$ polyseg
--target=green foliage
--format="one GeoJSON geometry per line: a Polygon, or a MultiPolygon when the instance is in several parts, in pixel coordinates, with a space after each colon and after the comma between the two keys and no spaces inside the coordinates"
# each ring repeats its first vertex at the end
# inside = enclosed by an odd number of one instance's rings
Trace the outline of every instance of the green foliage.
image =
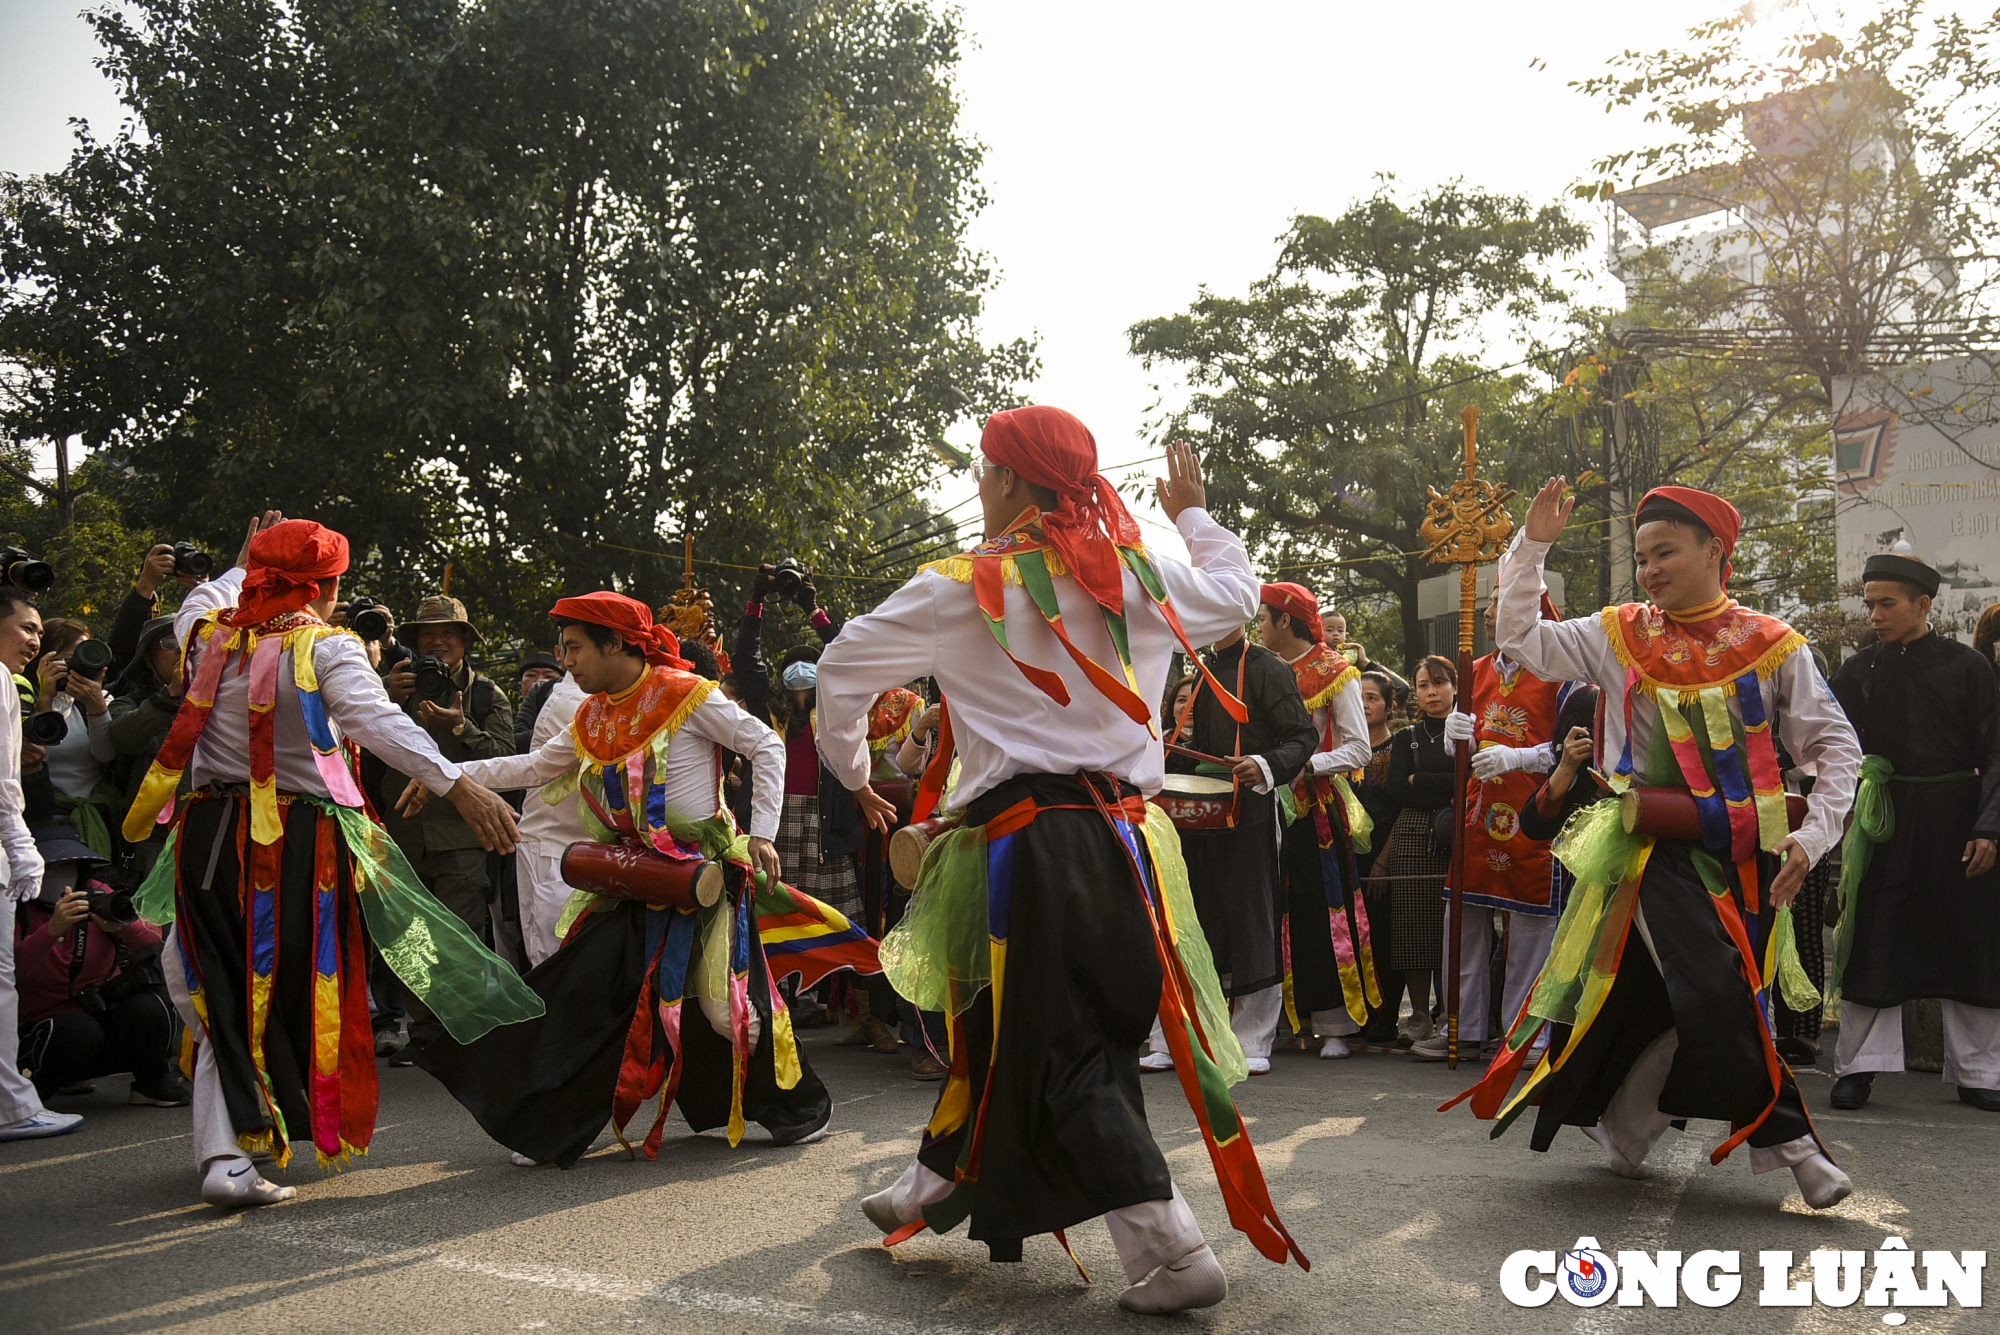
{"type": "Polygon", "coordinates": [[[1422,652],[1415,585],[1443,569],[1427,564],[1419,532],[1430,486],[1445,487],[1458,471],[1462,440],[1459,412],[1468,403],[1481,407],[1482,473],[1526,486],[1547,466],[1546,425],[1527,379],[1487,364],[1478,338],[1484,321],[1495,313],[1526,327],[1565,310],[1568,300],[1549,267],[1587,242],[1587,230],[1558,209],[1448,184],[1405,206],[1386,185],[1333,220],[1301,215],[1284,236],[1275,270],[1241,299],[1202,293],[1185,313],[1141,322],[1129,331],[1130,348],[1150,368],[1172,365],[1192,388],[1186,407],[1158,423],[1162,439],[1187,438],[1209,459],[1211,506],[1259,548],[1264,569],[1306,583],[1350,615],[1350,632],[1377,658],[1399,668],[1422,652]]]}
{"type": "MultiPolygon", "coordinates": [[[[979,206],[979,148],[956,127],[957,24],[906,0],[478,0],[141,0],[92,17],[139,128],[102,143],[84,139],[64,173],[5,183],[0,220],[0,352],[28,368],[27,388],[0,423],[23,439],[76,433],[108,463],[114,498],[137,527],[190,526],[220,549],[266,504],[331,523],[355,540],[352,585],[407,607],[453,561],[456,587],[494,631],[543,639],[545,608],[560,592],[610,585],[659,604],[679,581],[678,534],[695,533],[703,560],[749,566],[783,553],[850,570],[923,508],[909,499],[937,466],[927,446],[959,415],[953,385],[985,409],[1005,406],[1034,361],[1027,346],[982,347],[972,329],[991,272],[963,237],[979,206]]],[[[710,564],[700,575],[730,607],[749,574],[710,564]]]]}

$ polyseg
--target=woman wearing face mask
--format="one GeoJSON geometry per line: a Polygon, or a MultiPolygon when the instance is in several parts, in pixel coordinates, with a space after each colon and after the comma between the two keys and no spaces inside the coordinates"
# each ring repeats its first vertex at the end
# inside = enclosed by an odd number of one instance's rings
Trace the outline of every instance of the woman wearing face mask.
{"type": "Polygon", "coordinates": [[[1445,746],[1445,719],[1456,703],[1457,675],[1450,661],[1434,654],[1421,660],[1413,677],[1419,714],[1413,726],[1396,736],[1390,748],[1388,799],[1399,811],[1389,837],[1386,864],[1391,904],[1390,978],[1399,975],[1410,996],[1412,1016],[1398,1028],[1396,1043],[1406,1047],[1434,1035],[1430,996],[1432,975],[1441,965],[1445,910],[1441,894],[1449,864],[1449,851],[1437,848],[1431,834],[1434,812],[1453,803],[1454,761],[1445,746]]]}

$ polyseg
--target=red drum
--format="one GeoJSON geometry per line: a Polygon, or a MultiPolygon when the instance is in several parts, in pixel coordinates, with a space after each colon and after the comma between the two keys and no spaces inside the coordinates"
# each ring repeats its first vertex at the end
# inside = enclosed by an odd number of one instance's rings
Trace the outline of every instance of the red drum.
{"type": "Polygon", "coordinates": [[[570,844],[563,855],[561,869],[564,881],[571,887],[609,896],[686,909],[714,905],[722,896],[725,878],[722,864],[707,861],[674,859],[635,844],[607,844],[583,841],[570,844]]]}
{"type": "MultiPolygon", "coordinates": [[[[1667,787],[1632,787],[1622,795],[1622,819],[1625,832],[1654,837],[1700,841],[1703,837],[1698,807],[1692,794],[1687,790],[1667,787]]],[[[1799,794],[1786,794],[1787,823],[1793,832],[1801,827],[1807,812],[1807,800],[1799,794]]]]}
{"type": "Polygon", "coordinates": [[[890,867],[897,883],[908,890],[916,890],[924,858],[932,841],[960,823],[957,818],[935,817],[897,829],[890,839],[889,852],[890,867]]]}
{"type": "Polygon", "coordinates": [[[1165,776],[1162,791],[1149,799],[1166,813],[1177,828],[1185,830],[1220,830],[1233,828],[1236,808],[1234,782],[1230,779],[1217,776],[1169,773],[1165,776]]]}

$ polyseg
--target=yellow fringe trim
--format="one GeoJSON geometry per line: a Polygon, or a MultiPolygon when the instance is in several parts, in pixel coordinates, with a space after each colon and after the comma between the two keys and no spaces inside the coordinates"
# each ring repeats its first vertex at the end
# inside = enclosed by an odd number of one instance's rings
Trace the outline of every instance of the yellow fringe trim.
{"type": "Polygon", "coordinates": [[[339,1155],[329,1156],[315,1149],[315,1153],[321,1170],[329,1175],[341,1172],[352,1166],[354,1158],[366,1158],[369,1150],[365,1147],[357,1147],[342,1141],[339,1155]]]}
{"type": "MultiPolygon", "coordinates": [[[[972,583],[975,558],[971,553],[962,553],[920,566],[917,573],[935,572],[955,582],[966,584],[972,583]]],[[[1068,577],[1070,572],[1054,546],[1041,549],[1051,577],[1068,577]]],[[[1010,555],[1001,557],[1003,586],[1020,586],[1021,582],[1016,566],[1016,558],[1010,555]]],[[[1131,544],[1133,550],[1145,556],[1147,549],[1143,543],[1131,544]]]]}
{"type": "Polygon", "coordinates": [[[631,749],[608,760],[600,760],[586,751],[580,736],[573,734],[574,749],[580,763],[585,768],[600,767],[607,765],[621,765],[633,755],[648,749],[656,738],[663,733],[670,737],[678,732],[692,714],[718,686],[718,682],[705,679],[691,689],[687,696],[660,728],[631,749]]]}
{"type": "Polygon", "coordinates": [[[1663,692],[1673,693],[1683,706],[1693,706],[1701,691],[1721,686],[1727,696],[1736,694],[1735,683],[1746,671],[1754,671],[1761,680],[1768,679],[1785,660],[1807,644],[1806,636],[1793,629],[1749,668],[1726,677],[1693,685],[1663,682],[1648,676],[1632,653],[1623,633],[1617,607],[1605,607],[1598,615],[1621,666],[1638,672],[1640,689],[1651,699],[1663,692]]]}
{"type": "Polygon", "coordinates": [[[1325,707],[1348,685],[1359,678],[1361,674],[1359,669],[1350,664],[1342,673],[1338,674],[1324,690],[1304,702],[1309,711],[1325,707]]]}
{"type": "Polygon", "coordinates": [[[286,1142],[281,1153],[277,1147],[276,1129],[267,1128],[256,1132],[238,1133],[236,1142],[247,1156],[261,1152],[272,1155],[275,1165],[280,1168],[288,1166],[292,1156],[292,1145],[286,1142]]]}

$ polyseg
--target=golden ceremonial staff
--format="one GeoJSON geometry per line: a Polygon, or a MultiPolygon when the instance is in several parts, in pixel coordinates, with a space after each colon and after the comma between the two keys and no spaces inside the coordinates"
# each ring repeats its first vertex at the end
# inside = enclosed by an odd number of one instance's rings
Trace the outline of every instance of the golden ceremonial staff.
{"type": "MultiPolygon", "coordinates": [[[[1471,691],[1477,603],[1477,565],[1499,559],[1515,525],[1504,504],[1515,494],[1510,487],[1496,486],[1477,476],[1477,406],[1467,406],[1463,412],[1463,475],[1442,495],[1433,487],[1419,535],[1429,544],[1427,556],[1432,563],[1460,565],[1461,581],[1458,657],[1459,702],[1462,712],[1471,691]]],[[[1457,748],[1455,770],[1453,842],[1450,863],[1450,919],[1447,978],[1447,1067],[1455,1068],[1458,1058],[1460,991],[1460,927],[1463,915],[1466,842],[1463,834],[1472,744],[1457,748]]]]}

